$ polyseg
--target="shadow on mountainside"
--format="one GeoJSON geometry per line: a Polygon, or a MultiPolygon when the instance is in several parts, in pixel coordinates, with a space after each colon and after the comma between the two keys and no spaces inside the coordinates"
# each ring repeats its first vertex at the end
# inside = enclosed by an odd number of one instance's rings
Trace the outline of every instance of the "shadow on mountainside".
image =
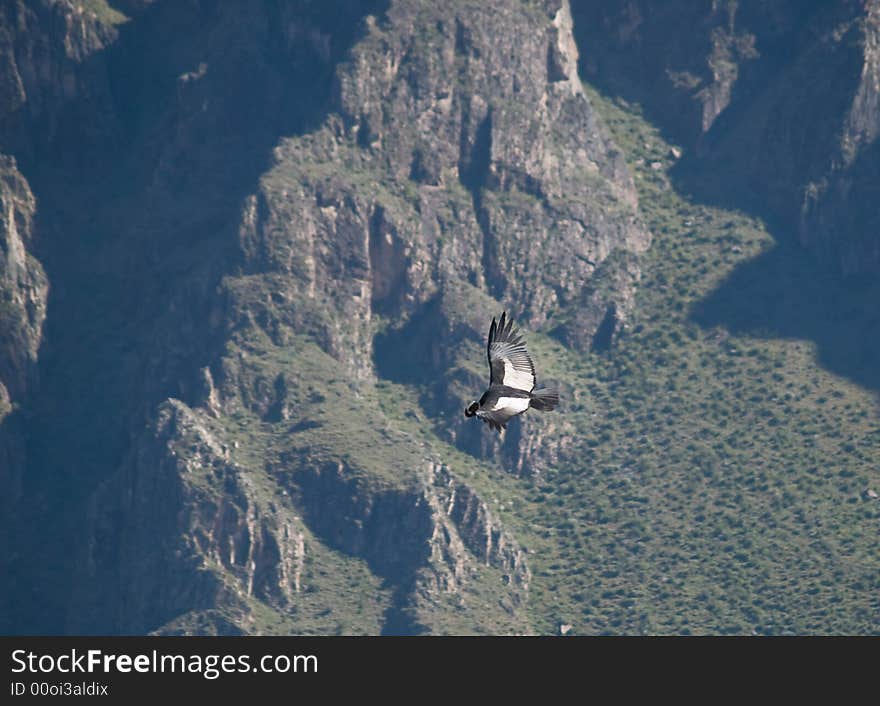
{"type": "Polygon", "coordinates": [[[811,340],[817,347],[817,360],[823,367],[862,386],[876,391],[880,390],[880,310],[875,306],[880,299],[880,280],[867,278],[843,278],[818,265],[809,254],[796,245],[782,242],[767,252],[741,265],[713,292],[693,308],[692,315],[695,321],[705,327],[722,326],[733,332],[767,337],[811,340]]]}
{"type": "MultiPolygon", "coordinates": [[[[692,309],[692,318],[702,326],[722,326],[732,331],[767,337],[809,340],[817,346],[817,362],[830,371],[873,391],[880,391],[880,309],[875,305],[880,299],[880,278],[872,275],[842,275],[839,253],[811,253],[799,243],[791,225],[765,204],[767,199],[756,193],[741,172],[728,168],[723,160],[704,161],[683,159],[672,171],[671,176],[676,189],[698,202],[731,210],[739,210],[761,219],[777,243],[772,249],[751,260],[742,263],[710,294],[692,309]]],[[[837,231],[846,231],[847,217],[841,213],[837,231]]]]}
{"type": "MultiPolygon", "coordinates": [[[[365,14],[382,12],[386,3],[337,0],[288,8],[273,2],[246,4],[156,2],[131,15],[111,44],[89,56],[77,70],[79,93],[52,114],[22,115],[13,139],[3,137],[3,149],[15,155],[38,201],[36,257],[43,263],[51,288],[35,393],[14,421],[27,430],[23,501],[16,517],[3,519],[14,528],[14,552],[0,586],[0,632],[57,634],[65,630],[66,601],[77,548],[88,520],[90,493],[123,464],[134,437],[147,426],[157,403],[169,396],[186,397],[187,386],[221,340],[209,323],[221,278],[238,260],[237,227],[244,197],[256,191],[259,178],[271,164],[272,150],[281,138],[304,133],[321,123],[331,105],[334,72],[359,34],[365,14]]],[[[123,11],[140,4],[110,2],[123,11]]],[[[95,547],[93,551],[110,554],[111,547],[95,547]]],[[[107,542],[119,541],[108,531],[107,542]]]]}

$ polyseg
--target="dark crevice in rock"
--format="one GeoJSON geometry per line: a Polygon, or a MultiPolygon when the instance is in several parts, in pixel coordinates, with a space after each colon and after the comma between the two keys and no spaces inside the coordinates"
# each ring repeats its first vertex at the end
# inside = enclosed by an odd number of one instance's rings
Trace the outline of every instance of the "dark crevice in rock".
{"type": "Polygon", "coordinates": [[[381,636],[408,636],[424,634],[428,632],[427,628],[420,623],[413,610],[411,600],[412,586],[400,584],[393,588],[391,603],[383,615],[383,623],[381,631],[381,636]]]}
{"type": "Polygon", "coordinates": [[[386,219],[384,209],[377,205],[369,221],[369,250],[371,293],[371,305],[374,311],[383,313],[399,311],[399,300],[406,283],[407,261],[404,244],[386,219]]]}
{"type": "Polygon", "coordinates": [[[277,376],[273,385],[272,403],[264,416],[264,420],[272,422],[285,421],[290,418],[290,412],[288,400],[289,392],[287,380],[284,373],[279,373],[277,376]]]}
{"type": "Polygon", "coordinates": [[[562,60],[559,54],[558,46],[553,42],[549,42],[547,52],[547,77],[548,83],[552,83],[560,81],[564,81],[568,79],[568,75],[566,71],[562,60]]]}
{"type": "Polygon", "coordinates": [[[372,141],[370,126],[368,120],[362,119],[357,127],[356,140],[358,146],[364,149],[369,149],[372,141]]]}
{"type": "Polygon", "coordinates": [[[592,339],[591,350],[595,352],[603,352],[609,350],[612,344],[614,334],[618,325],[616,306],[612,303],[607,308],[604,316],[592,339]]]}
{"type": "MultiPolygon", "coordinates": [[[[449,361],[445,358],[445,350],[439,346],[432,346],[426,355],[421,342],[436,337],[438,331],[443,330],[444,322],[440,298],[436,296],[411,315],[404,324],[396,328],[391,327],[374,336],[374,364],[380,377],[401,384],[422,387],[435,375],[440,375],[449,361]]],[[[442,381],[438,377],[438,384],[442,387],[442,381]]],[[[430,394],[435,391],[429,387],[430,394]]]]}
{"type": "Polygon", "coordinates": [[[455,56],[462,57],[466,56],[467,49],[470,43],[467,35],[468,31],[467,28],[460,18],[456,17],[455,20],[454,47],[455,56]]]}
{"type": "Polygon", "coordinates": [[[459,165],[459,174],[461,183],[471,194],[474,213],[482,233],[482,266],[487,288],[490,293],[500,291],[504,288],[500,280],[500,272],[497,262],[497,249],[492,231],[489,211],[483,203],[483,191],[487,186],[490,174],[492,145],[492,110],[490,106],[483,118],[478,122],[473,135],[468,134],[467,125],[472,121],[469,113],[463,114],[461,145],[462,160],[459,165]]]}

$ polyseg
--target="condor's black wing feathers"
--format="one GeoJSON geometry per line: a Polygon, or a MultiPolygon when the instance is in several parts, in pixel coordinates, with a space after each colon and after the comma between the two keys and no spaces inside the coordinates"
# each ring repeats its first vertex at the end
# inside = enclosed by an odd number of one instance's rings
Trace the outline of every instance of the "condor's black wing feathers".
{"type": "Polygon", "coordinates": [[[531,392],[535,386],[535,369],[520,332],[506,316],[505,311],[498,322],[493,318],[489,332],[487,351],[490,373],[490,385],[502,385],[527,392],[531,392]]]}

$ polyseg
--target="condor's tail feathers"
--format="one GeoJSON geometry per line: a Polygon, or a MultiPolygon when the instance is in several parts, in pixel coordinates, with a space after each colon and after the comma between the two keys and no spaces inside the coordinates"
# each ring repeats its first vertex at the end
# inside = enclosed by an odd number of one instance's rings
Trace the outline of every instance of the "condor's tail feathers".
{"type": "Polygon", "coordinates": [[[550,411],[556,408],[559,403],[559,395],[557,389],[541,388],[531,392],[530,407],[539,411],[550,411]]]}

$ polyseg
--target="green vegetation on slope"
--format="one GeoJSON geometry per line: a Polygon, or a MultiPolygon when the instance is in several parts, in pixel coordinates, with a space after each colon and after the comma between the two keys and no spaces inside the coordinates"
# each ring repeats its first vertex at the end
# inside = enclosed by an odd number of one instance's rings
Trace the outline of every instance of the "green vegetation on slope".
{"type": "Polygon", "coordinates": [[[522,514],[542,541],[533,563],[532,609],[537,629],[550,632],[557,621],[574,625],[575,633],[876,633],[880,624],[877,606],[880,504],[863,498],[863,490],[880,482],[876,462],[880,455],[880,420],[871,394],[819,367],[811,343],[757,335],[733,335],[722,326],[702,328],[691,319],[692,308],[716,289],[734,269],[774,246],[762,223],[744,214],[693,204],[674,191],[666,174],[670,147],[632,106],[615,104],[590,90],[590,96],[628,157],[640,194],[641,210],[655,238],[644,264],[636,311],[627,334],[607,357],[574,355],[550,341],[532,343],[541,361],[555,361],[552,373],[577,389],[565,412],[575,417],[586,442],[581,457],[537,480],[526,492],[522,514]]]}
{"type": "Polygon", "coordinates": [[[79,0],[78,6],[84,11],[93,14],[100,22],[110,25],[118,25],[129,21],[130,18],[108,3],[108,0],[79,0]]]}

